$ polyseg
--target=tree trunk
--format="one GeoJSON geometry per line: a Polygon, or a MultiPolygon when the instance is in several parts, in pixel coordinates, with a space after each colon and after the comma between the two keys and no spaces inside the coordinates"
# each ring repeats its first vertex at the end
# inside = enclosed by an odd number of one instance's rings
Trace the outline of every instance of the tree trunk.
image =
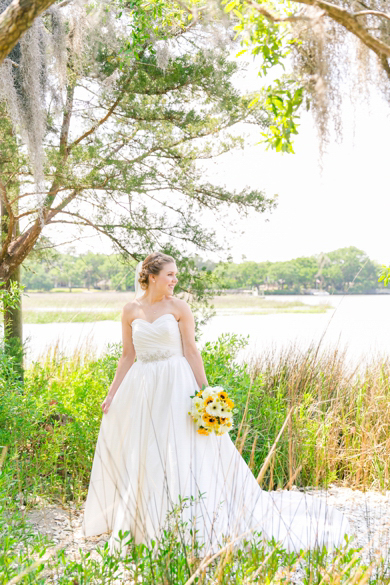
{"type": "MultiPolygon", "coordinates": [[[[23,362],[23,343],[22,320],[22,299],[16,308],[4,307],[4,347],[6,354],[13,358],[17,370],[22,381],[24,377],[23,362]]],[[[5,288],[8,292],[11,287],[11,283],[16,281],[20,285],[21,266],[19,264],[10,275],[5,280],[5,288]]],[[[1,201],[0,214],[1,212],[1,233],[7,233],[8,229],[9,214],[3,201],[1,201]]],[[[19,227],[19,221],[16,221],[14,227],[14,236],[18,236],[20,232],[19,227]]]]}

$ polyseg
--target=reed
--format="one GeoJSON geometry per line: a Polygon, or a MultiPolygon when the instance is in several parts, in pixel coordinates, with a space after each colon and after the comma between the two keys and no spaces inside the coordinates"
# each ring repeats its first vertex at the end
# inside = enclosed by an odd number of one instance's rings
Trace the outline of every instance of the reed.
{"type": "Polygon", "coordinates": [[[274,469],[280,486],[287,485],[295,475],[295,484],[303,486],[326,485],[330,482],[357,488],[389,490],[390,434],[390,359],[380,357],[363,367],[351,368],[346,358],[346,350],[333,349],[319,352],[319,348],[313,347],[304,352],[293,346],[281,353],[270,352],[249,360],[248,369],[253,380],[250,415],[247,422],[251,431],[248,438],[252,442],[256,437],[257,445],[254,464],[260,466],[269,448],[270,441],[280,427],[289,409],[293,411],[285,435],[278,445],[274,469]]]}

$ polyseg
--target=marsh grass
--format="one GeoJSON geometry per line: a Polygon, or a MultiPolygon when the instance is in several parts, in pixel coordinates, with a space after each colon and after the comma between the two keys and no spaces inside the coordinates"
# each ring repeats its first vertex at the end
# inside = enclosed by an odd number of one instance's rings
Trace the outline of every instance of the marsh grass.
{"type": "MultiPolygon", "coordinates": [[[[265,446],[265,430],[271,427],[274,431],[267,430],[267,447],[288,410],[293,410],[287,431],[275,455],[272,476],[270,471],[268,479],[271,484],[286,485],[292,481],[299,486],[327,486],[330,482],[351,487],[365,489],[390,490],[390,359],[379,358],[362,367],[351,368],[346,358],[346,352],[338,349],[320,351],[319,346],[313,346],[304,352],[293,346],[281,353],[269,353],[253,358],[247,366],[253,381],[251,393],[248,438],[250,444],[257,438],[257,444],[265,446]]],[[[253,458],[255,469],[264,458],[266,450],[259,448],[253,458]]]]}
{"type": "MultiPolygon", "coordinates": [[[[202,551],[184,549],[176,531],[166,533],[166,541],[157,552],[131,542],[125,560],[109,553],[107,547],[98,549],[98,558],[80,550],[77,558],[62,551],[32,531],[22,514],[40,502],[79,506],[85,498],[101,416],[100,406],[115,372],[121,348],[119,344],[110,346],[104,357],[97,359],[91,354],[76,352],[72,358],[66,358],[53,348],[52,354],[29,367],[23,388],[5,360],[1,361],[0,395],[0,444],[8,447],[0,477],[1,508],[0,565],[3,574],[1,583],[8,583],[12,579],[22,583],[140,583],[169,585],[197,583],[235,584],[296,582],[297,570],[304,585],[326,583],[389,584],[389,558],[372,558],[367,562],[362,552],[350,547],[330,555],[323,550],[299,555],[288,554],[273,543],[268,548],[256,543],[249,551],[242,548],[227,549],[211,560],[202,558],[202,551]],[[38,563],[43,554],[48,554],[47,559],[38,563]]],[[[337,349],[322,352],[318,346],[303,352],[293,346],[281,353],[269,352],[243,363],[236,362],[237,353],[248,344],[246,338],[225,334],[214,343],[206,343],[202,354],[209,383],[223,385],[232,396],[239,410],[231,437],[264,489],[292,487],[326,487],[331,483],[364,489],[389,490],[390,432],[390,361],[379,358],[363,368],[350,369],[344,352],[337,349]],[[274,441],[285,423],[279,441],[274,441]]]]}
{"type": "Polygon", "coordinates": [[[120,321],[121,311],[110,311],[95,310],[91,311],[23,311],[23,323],[28,324],[66,323],[79,322],[92,322],[109,320],[112,321],[120,321]]]}
{"type": "MultiPolygon", "coordinates": [[[[253,309],[260,308],[273,309],[312,308],[312,305],[299,300],[289,300],[287,295],[284,301],[278,297],[277,299],[273,298],[271,294],[264,297],[247,294],[233,294],[225,293],[219,296],[215,296],[212,301],[216,309],[253,309]]],[[[321,306],[331,308],[331,306],[326,303],[321,303],[321,306]]]]}
{"type": "MultiPolygon", "coordinates": [[[[70,293],[63,292],[53,293],[36,293],[29,291],[23,299],[23,322],[27,324],[33,324],[80,322],[90,322],[110,320],[119,321],[123,306],[135,296],[133,292],[98,291],[70,293]]],[[[233,295],[225,294],[213,298],[211,302],[215,307],[217,315],[232,314],[259,315],[281,313],[324,313],[333,307],[324,303],[312,305],[296,300],[291,301],[277,300],[270,298],[255,297],[250,295],[233,295]]]]}
{"type": "Polygon", "coordinates": [[[88,309],[93,308],[97,310],[102,308],[120,311],[126,303],[133,299],[135,292],[99,291],[70,292],[43,293],[27,291],[23,296],[23,310],[32,310],[49,308],[61,310],[64,309],[73,310],[88,309]]]}

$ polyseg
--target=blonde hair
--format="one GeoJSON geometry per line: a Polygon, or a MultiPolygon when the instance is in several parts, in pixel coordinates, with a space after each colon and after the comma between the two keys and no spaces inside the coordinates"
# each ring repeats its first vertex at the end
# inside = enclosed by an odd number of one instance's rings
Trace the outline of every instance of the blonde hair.
{"type": "Polygon", "coordinates": [[[164,264],[175,262],[174,258],[172,256],[165,254],[161,252],[155,252],[150,254],[144,259],[139,275],[138,281],[142,289],[145,290],[149,287],[149,274],[158,275],[162,268],[164,264]]]}

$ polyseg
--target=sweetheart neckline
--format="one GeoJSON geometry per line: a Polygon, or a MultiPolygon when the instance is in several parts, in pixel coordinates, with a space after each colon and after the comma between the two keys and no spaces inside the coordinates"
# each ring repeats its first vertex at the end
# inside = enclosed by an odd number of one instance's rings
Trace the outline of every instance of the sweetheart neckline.
{"type": "Polygon", "coordinates": [[[165,313],[156,319],[152,322],[150,322],[144,319],[138,318],[133,319],[132,323],[131,324],[136,321],[142,321],[149,324],[149,325],[153,325],[154,323],[160,319],[165,316],[170,315],[175,319],[176,323],[178,323],[178,321],[172,313],[165,313]]]}

